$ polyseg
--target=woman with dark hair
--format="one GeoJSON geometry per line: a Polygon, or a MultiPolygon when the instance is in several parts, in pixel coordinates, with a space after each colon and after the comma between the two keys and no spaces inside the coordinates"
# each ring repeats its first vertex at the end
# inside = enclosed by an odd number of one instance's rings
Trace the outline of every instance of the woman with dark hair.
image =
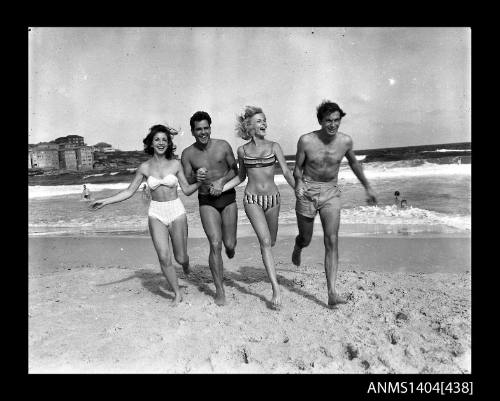
{"type": "Polygon", "coordinates": [[[275,244],[278,230],[278,219],[280,208],[280,194],[274,181],[275,163],[279,164],[286,180],[291,187],[295,188],[295,180],[287,165],[282,149],[278,143],[266,139],[267,131],[267,124],[266,117],[261,108],[247,105],[243,114],[238,117],[236,129],[237,135],[248,142],[238,148],[239,174],[224,185],[223,191],[229,190],[244,181],[248,174],[248,181],[243,198],[244,209],[255,231],[259,241],[263,262],[271,282],[273,293],[271,303],[274,309],[281,307],[281,296],[276,274],[272,248],[275,244]]]}
{"type": "Polygon", "coordinates": [[[150,189],[151,200],[148,212],[148,218],[149,228],[155,249],[158,255],[161,268],[175,295],[173,302],[174,305],[182,301],[175,270],[172,264],[171,252],[169,248],[169,235],[171,239],[175,259],[183,268],[185,274],[189,274],[189,258],[187,254],[187,238],[188,232],[187,219],[184,207],[177,194],[178,184],[186,195],[190,195],[197,190],[201,183],[197,182],[190,185],[186,179],[180,161],[173,157],[175,146],[172,141],[172,135],[176,135],[177,131],[163,125],[153,125],[143,142],[145,153],[152,155],[150,159],[141,164],[128,188],[110,197],[93,201],[90,205],[90,210],[97,210],[104,206],[123,201],[131,197],[137,190],[144,178],[150,189]]]}

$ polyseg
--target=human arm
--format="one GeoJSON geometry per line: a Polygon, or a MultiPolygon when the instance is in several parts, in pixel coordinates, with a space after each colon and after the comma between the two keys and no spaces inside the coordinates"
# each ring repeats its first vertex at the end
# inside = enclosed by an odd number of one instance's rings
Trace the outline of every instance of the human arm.
{"type": "Polygon", "coordinates": [[[226,183],[223,187],[222,192],[224,192],[238,185],[246,179],[246,168],[243,161],[243,152],[242,147],[239,147],[237,151],[238,157],[238,161],[239,165],[238,174],[226,183]]]}
{"type": "Polygon", "coordinates": [[[185,148],[181,155],[181,163],[183,170],[184,175],[188,184],[192,184],[196,182],[197,181],[196,176],[193,171],[193,169],[190,160],[189,154],[189,150],[185,148]]]}
{"type": "Polygon", "coordinates": [[[366,192],[368,204],[376,204],[377,202],[376,195],[369,183],[364,174],[363,168],[356,158],[352,145],[352,139],[349,139],[349,149],[346,153],[345,156],[348,161],[350,167],[358,179],[364,187],[366,192]]]}
{"type": "Polygon", "coordinates": [[[295,165],[293,175],[295,179],[295,193],[296,197],[302,197],[306,188],[303,179],[303,169],[305,162],[306,158],[305,149],[305,141],[304,136],[301,136],[297,144],[297,149],[295,161],[295,165]]]}
{"type": "Polygon", "coordinates": [[[284,176],[289,185],[293,188],[295,188],[295,180],[292,173],[288,167],[282,150],[280,146],[276,141],[273,145],[274,154],[275,154],[284,176]]]}
{"type": "Polygon", "coordinates": [[[184,173],[182,163],[179,162],[179,164],[177,174],[177,178],[178,178],[181,189],[185,195],[190,195],[196,191],[202,184],[201,182],[197,181],[191,184],[189,184],[184,173]]]}
{"type": "Polygon", "coordinates": [[[233,153],[231,146],[224,140],[225,154],[225,159],[227,164],[229,168],[224,175],[211,183],[210,194],[214,196],[219,196],[222,192],[224,185],[233,178],[238,175],[238,166],[233,153]]]}
{"type": "Polygon", "coordinates": [[[140,185],[145,175],[145,168],[142,164],[137,170],[135,175],[132,181],[126,189],[110,197],[101,199],[97,199],[92,202],[89,206],[89,210],[96,210],[102,208],[103,206],[123,201],[129,198],[136,192],[140,185]]]}

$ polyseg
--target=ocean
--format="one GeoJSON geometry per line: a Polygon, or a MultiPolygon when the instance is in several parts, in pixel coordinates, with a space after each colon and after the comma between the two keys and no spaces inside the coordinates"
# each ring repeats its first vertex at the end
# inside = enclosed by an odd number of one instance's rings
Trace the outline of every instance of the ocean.
{"type": "MultiPolygon", "coordinates": [[[[469,146],[445,145],[428,145],[421,147],[382,149],[357,153],[358,159],[362,162],[365,173],[378,197],[378,206],[368,206],[365,201],[364,189],[346,163],[342,163],[339,174],[339,186],[342,192],[342,204],[340,236],[384,236],[427,236],[431,235],[470,236],[471,224],[471,151],[469,146]],[[394,204],[394,191],[400,191],[400,200],[407,199],[408,208],[402,209],[394,204]]],[[[28,233],[32,236],[63,235],[91,236],[100,235],[149,235],[147,223],[147,204],[143,201],[140,190],[129,200],[94,211],[88,210],[88,202],[81,200],[82,184],[86,184],[94,198],[107,197],[127,187],[134,174],[134,167],[127,170],[93,173],[77,176],[30,177],[28,192],[28,233]]],[[[279,220],[279,235],[296,235],[295,196],[282,175],[278,173],[275,177],[281,196],[282,203],[279,220]]],[[[190,237],[203,237],[196,193],[188,197],[179,190],[179,196],[186,207],[190,237]]],[[[243,210],[242,199],[245,183],[237,187],[238,219],[238,235],[255,235],[243,210]]],[[[315,235],[321,235],[320,220],[316,218],[315,235]]],[[[294,167],[291,159],[288,166],[294,167]]]]}

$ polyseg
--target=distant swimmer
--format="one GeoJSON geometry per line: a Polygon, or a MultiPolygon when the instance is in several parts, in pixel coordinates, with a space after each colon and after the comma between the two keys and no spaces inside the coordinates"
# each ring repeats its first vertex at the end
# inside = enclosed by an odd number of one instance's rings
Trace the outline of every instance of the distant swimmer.
{"type": "Polygon", "coordinates": [[[89,200],[91,199],[91,195],[89,190],[84,183],[83,187],[82,196],[82,200],[89,200]]]}
{"type": "Polygon", "coordinates": [[[404,198],[401,202],[401,209],[406,209],[408,207],[407,202],[404,198]]]}
{"type": "Polygon", "coordinates": [[[399,200],[400,193],[399,191],[395,191],[394,196],[394,203],[395,205],[399,205],[400,201],[399,200]]]}

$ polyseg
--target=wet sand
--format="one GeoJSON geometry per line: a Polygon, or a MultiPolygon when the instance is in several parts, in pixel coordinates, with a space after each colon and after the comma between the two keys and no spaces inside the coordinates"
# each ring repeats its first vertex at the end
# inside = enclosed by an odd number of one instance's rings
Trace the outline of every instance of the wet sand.
{"type": "Polygon", "coordinates": [[[279,311],[270,309],[271,287],[261,260],[259,247],[255,237],[239,238],[235,259],[224,258],[227,305],[220,308],[213,303],[214,287],[207,261],[208,250],[206,238],[190,238],[188,250],[193,271],[187,277],[177,265],[179,282],[184,293],[184,301],[176,307],[171,306],[172,294],[161,272],[149,237],[29,237],[29,373],[394,373],[471,373],[471,345],[470,238],[343,237],[339,239],[340,261],[337,290],[350,301],[333,309],[327,308],[322,239],[317,236],[304,251],[300,268],[291,264],[290,255],[293,244],[293,236],[280,237],[274,250],[278,279],[282,287],[283,308],[279,311]]]}

